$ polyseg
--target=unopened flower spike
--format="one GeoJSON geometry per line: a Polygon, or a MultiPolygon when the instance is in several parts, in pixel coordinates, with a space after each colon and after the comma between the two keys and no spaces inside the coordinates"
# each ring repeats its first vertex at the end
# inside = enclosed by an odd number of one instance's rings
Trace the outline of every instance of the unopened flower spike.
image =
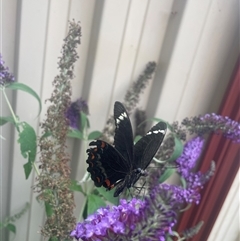
{"type": "Polygon", "coordinates": [[[233,141],[233,142],[240,143],[240,123],[225,116],[218,115],[214,113],[210,113],[212,114],[208,114],[201,116],[190,118],[186,118],[182,121],[182,125],[186,127],[188,131],[192,134],[195,133],[199,136],[202,136],[211,132],[213,132],[216,134],[221,134],[221,133],[227,138],[233,141]]]}

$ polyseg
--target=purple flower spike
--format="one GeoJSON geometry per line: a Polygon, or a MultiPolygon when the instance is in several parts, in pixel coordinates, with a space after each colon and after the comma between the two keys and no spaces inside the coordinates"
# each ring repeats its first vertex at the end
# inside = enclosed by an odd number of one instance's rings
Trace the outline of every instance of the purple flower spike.
{"type": "Polygon", "coordinates": [[[195,133],[200,136],[207,134],[211,132],[215,132],[215,134],[219,134],[221,133],[227,138],[233,141],[233,142],[240,143],[240,123],[229,118],[230,117],[218,115],[214,113],[210,113],[212,114],[207,114],[202,116],[190,118],[186,118],[182,121],[182,125],[187,127],[191,134],[195,133]]]}
{"type": "Polygon", "coordinates": [[[74,102],[72,102],[65,115],[66,117],[69,121],[69,125],[74,129],[79,129],[80,123],[80,113],[81,111],[85,113],[86,114],[88,114],[88,106],[86,102],[81,98],[74,102]]]}
{"type": "Polygon", "coordinates": [[[4,62],[5,63],[3,59],[1,53],[0,56],[0,86],[4,86],[11,83],[15,81],[14,76],[9,72],[9,68],[4,66],[4,62]]]}
{"type": "Polygon", "coordinates": [[[229,118],[230,117],[218,115],[214,113],[210,113],[212,114],[207,114],[201,117],[200,116],[200,120],[207,124],[211,125],[215,127],[215,132],[218,133],[222,132],[225,137],[234,141],[238,143],[240,143],[240,123],[229,118]]]}
{"type": "Polygon", "coordinates": [[[184,178],[188,178],[191,169],[192,170],[195,166],[197,161],[202,151],[204,141],[202,138],[198,137],[196,137],[185,144],[183,152],[181,155],[176,161],[179,165],[178,171],[184,178]]]}

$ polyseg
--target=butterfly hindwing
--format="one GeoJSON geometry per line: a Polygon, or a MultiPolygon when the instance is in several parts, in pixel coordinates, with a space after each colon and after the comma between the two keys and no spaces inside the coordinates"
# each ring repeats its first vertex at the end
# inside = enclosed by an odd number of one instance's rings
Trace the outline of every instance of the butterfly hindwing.
{"type": "Polygon", "coordinates": [[[91,148],[87,150],[88,156],[87,162],[90,166],[86,170],[91,173],[91,178],[94,182],[97,187],[103,186],[110,190],[114,187],[115,183],[124,178],[126,174],[125,171],[128,168],[124,164],[123,158],[119,152],[115,148],[109,144],[100,140],[90,142],[89,146],[96,146],[95,148],[91,148]]]}
{"type": "Polygon", "coordinates": [[[149,164],[159,148],[164,138],[167,128],[167,126],[165,122],[159,122],[148,131],[146,135],[141,138],[134,146],[134,168],[137,168],[146,169],[149,164]]]}
{"type": "Polygon", "coordinates": [[[116,101],[114,107],[114,117],[116,129],[115,128],[114,144],[115,148],[119,151],[124,158],[124,159],[127,163],[125,164],[128,165],[129,170],[129,172],[132,166],[133,154],[133,135],[131,123],[127,112],[125,108],[122,103],[116,101]]]}

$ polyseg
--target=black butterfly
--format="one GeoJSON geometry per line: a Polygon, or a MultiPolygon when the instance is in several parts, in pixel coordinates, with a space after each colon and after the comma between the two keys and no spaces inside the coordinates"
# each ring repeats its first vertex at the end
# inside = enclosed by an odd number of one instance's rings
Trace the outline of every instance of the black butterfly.
{"type": "Polygon", "coordinates": [[[114,143],[115,147],[101,140],[93,141],[88,145],[97,147],[91,148],[87,150],[88,156],[87,162],[90,166],[86,170],[91,173],[91,178],[97,187],[103,186],[109,190],[116,187],[116,191],[114,193],[115,198],[126,188],[132,187],[140,177],[146,175],[145,169],[147,168],[162,142],[166,132],[167,127],[164,122],[160,122],[151,128],[149,132],[134,145],[133,140],[133,135],[131,123],[127,111],[121,102],[115,102],[114,109],[114,116],[116,128],[115,130],[114,143]]]}

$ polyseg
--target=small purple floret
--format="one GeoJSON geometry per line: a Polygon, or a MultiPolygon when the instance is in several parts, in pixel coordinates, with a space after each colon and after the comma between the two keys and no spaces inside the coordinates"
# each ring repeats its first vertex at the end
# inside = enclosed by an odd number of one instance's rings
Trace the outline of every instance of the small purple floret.
{"type": "Polygon", "coordinates": [[[9,68],[4,66],[4,62],[5,63],[3,59],[1,53],[0,55],[0,86],[5,86],[5,85],[13,83],[15,80],[14,76],[9,72],[9,68]]]}
{"type": "Polygon", "coordinates": [[[85,113],[86,114],[88,114],[88,106],[86,102],[81,98],[80,97],[77,101],[73,102],[72,102],[65,115],[68,120],[69,120],[69,125],[74,129],[79,129],[80,125],[80,113],[81,111],[85,113]]]}

